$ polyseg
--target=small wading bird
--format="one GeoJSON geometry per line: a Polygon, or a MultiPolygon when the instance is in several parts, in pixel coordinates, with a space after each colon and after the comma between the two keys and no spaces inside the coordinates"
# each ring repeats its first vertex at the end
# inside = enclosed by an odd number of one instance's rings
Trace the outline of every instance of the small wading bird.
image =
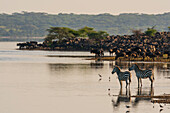
{"type": "Polygon", "coordinates": [[[146,78],[150,78],[149,79],[151,82],[151,88],[153,86],[154,76],[153,72],[151,71],[153,70],[143,70],[139,69],[139,67],[135,64],[133,64],[129,69],[129,71],[134,70],[135,70],[136,76],[138,80],[138,88],[139,86],[140,82],[142,87],[142,79],[146,78]]]}
{"type": "Polygon", "coordinates": [[[99,79],[98,81],[101,81],[102,79],[102,75],[100,74],[98,74],[100,78],[99,79]]]}
{"type": "Polygon", "coordinates": [[[101,76],[103,75],[99,74],[98,73],[99,77],[103,77],[101,76]]]}
{"type": "Polygon", "coordinates": [[[126,108],[130,108],[130,106],[126,105],[126,108]]]}
{"type": "Polygon", "coordinates": [[[131,77],[131,73],[129,71],[121,72],[120,68],[118,66],[114,66],[114,68],[112,72],[110,73],[114,74],[116,72],[117,73],[120,85],[121,89],[122,87],[122,81],[126,81],[126,89],[127,87],[128,83],[130,87],[131,77]],[[128,82],[129,80],[129,84],[128,82]]]}

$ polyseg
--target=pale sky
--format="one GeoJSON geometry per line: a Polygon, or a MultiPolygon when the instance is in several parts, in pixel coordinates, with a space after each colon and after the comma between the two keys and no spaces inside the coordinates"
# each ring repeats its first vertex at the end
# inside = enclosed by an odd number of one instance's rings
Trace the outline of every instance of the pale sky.
{"type": "Polygon", "coordinates": [[[109,13],[115,15],[122,13],[137,13],[156,14],[161,14],[166,12],[170,12],[170,0],[0,0],[0,13],[6,13],[10,14],[16,12],[28,11],[29,12],[43,12],[52,14],[65,13],[85,14],[92,14],[109,13]]]}

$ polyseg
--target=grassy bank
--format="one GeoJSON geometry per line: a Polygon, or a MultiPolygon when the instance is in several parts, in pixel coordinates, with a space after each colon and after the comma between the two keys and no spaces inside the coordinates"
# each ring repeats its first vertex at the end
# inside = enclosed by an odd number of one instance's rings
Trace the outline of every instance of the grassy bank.
{"type": "MultiPolygon", "coordinates": [[[[144,58],[129,58],[131,57],[128,58],[120,57],[116,60],[121,61],[140,61],[153,62],[170,62],[170,58],[164,59],[166,58],[161,57],[157,58],[152,58],[154,59],[147,57],[143,59],[144,58]]],[[[99,57],[88,59],[86,60],[97,60],[110,61],[115,61],[115,56],[110,56],[112,57],[99,57]]]]}

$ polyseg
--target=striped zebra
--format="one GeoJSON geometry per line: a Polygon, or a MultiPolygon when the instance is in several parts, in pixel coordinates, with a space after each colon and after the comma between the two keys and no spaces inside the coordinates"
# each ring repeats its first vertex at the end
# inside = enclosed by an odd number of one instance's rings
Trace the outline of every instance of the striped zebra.
{"type": "Polygon", "coordinates": [[[126,89],[128,84],[130,85],[131,79],[131,73],[129,71],[121,72],[120,68],[118,66],[114,66],[114,68],[112,72],[110,73],[114,74],[116,72],[117,73],[120,85],[121,89],[122,87],[122,81],[126,81],[126,89]],[[129,84],[128,82],[129,79],[129,84]]]}
{"type": "Polygon", "coordinates": [[[139,86],[140,82],[142,87],[142,79],[149,78],[149,79],[151,82],[151,87],[153,85],[154,75],[152,71],[153,70],[143,70],[139,69],[139,67],[135,64],[133,64],[129,69],[129,71],[134,70],[135,70],[136,76],[138,80],[138,88],[139,86]]]}

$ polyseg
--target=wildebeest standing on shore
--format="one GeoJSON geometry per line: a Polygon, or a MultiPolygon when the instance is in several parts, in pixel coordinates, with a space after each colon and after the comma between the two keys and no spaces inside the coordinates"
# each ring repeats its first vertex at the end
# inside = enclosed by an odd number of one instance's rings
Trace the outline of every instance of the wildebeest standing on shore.
{"type": "Polygon", "coordinates": [[[103,49],[98,50],[100,49],[91,49],[91,51],[90,52],[95,54],[95,57],[104,56],[104,52],[103,49]]]}
{"type": "Polygon", "coordinates": [[[113,56],[113,53],[116,52],[117,48],[112,48],[110,49],[109,50],[110,56],[113,56]]]}

